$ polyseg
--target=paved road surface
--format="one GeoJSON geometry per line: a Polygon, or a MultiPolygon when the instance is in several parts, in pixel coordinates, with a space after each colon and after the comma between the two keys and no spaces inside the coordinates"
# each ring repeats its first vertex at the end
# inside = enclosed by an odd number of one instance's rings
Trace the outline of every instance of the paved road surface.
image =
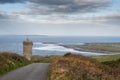
{"type": "Polygon", "coordinates": [[[47,80],[48,76],[48,74],[49,64],[45,63],[35,63],[31,64],[22,68],[16,70],[9,73],[5,75],[1,78],[0,79],[1,80],[47,80]]]}

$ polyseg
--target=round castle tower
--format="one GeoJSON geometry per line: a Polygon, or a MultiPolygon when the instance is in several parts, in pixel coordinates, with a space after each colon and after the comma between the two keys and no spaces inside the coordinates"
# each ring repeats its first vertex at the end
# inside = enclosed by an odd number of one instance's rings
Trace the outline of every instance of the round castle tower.
{"type": "Polygon", "coordinates": [[[26,41],[23,42],[23,54],[26,59],[31,60],[32,54],[32,50],[33,42],[31,41],[27,38],[26,41]]]}

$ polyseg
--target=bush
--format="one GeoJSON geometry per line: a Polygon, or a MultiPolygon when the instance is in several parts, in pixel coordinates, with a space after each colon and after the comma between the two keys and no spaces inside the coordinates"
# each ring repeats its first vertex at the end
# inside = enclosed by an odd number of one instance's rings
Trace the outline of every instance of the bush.
{"type": "Polygon", "coordinates": [[[69,53],[64,54],[64,57],[66,57],[72,54],[72,53],[69,52],[69,53]]]}

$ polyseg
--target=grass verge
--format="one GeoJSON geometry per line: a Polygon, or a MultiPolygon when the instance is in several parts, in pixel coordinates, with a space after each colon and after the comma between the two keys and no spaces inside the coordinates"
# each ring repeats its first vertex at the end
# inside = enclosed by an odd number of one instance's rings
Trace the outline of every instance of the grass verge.
{"type": "Polygon", "coordinates": [[[3,52],[4,53],[0,53],[0,76],[1,76],[8,72],[18,68],[26,65],[32,63],[23,57],[17,54],[13,53],[3,52]]]}

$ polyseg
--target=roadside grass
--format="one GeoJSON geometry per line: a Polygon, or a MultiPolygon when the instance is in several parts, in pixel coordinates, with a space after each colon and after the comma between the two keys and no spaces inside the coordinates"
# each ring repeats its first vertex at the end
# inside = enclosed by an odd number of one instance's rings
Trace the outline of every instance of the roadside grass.
{"type": "Polygon", "coordinates": [[[20,67],[30,64],[31,62],[27,60],[23,57],[17,54],[13,53],[6,52],[2,52],[1,54],[0,52],[0,76],[4,75],[5,74],[10,71],[14,70],[20,67]]]}
{"type": "Polygon", "coordinates": [[[48,80],[51,80],[51,65],[48,72],[48,80]]]}

